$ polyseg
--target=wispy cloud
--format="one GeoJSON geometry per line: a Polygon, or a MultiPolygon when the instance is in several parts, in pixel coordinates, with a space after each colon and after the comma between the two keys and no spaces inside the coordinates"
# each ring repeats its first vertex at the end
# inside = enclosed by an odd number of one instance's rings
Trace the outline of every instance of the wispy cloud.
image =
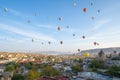
{"type": "Polygon", "coordinates": [[[38,24],[37,26],[41,28],[49,28],[47,29],[52,28],[56,28],[54,26],[50,25],[44,25],[38,24]]]}
{"type": "Polygon", "coordinates": [[[16,28],[16,27],[9,25],[4,24],[0,24],[0,29],[2,29],[10,32],[15,33],[19,35],[23,35],[22,36],[35,39],[47,41],[49,40],[52,41],[57,41],[55,39],[47,35],[40,33],[32,31],[28,31],[16,28]]]}
{"type": "Polygon", "coordinates": [[[93,30],[96,30],[102,28],[100,27],[105,27],[102,25],[104,25],[110,22],[112,20],[110,19],[101,19],[103,20],[96,21],[94,24],[93,30]]]}

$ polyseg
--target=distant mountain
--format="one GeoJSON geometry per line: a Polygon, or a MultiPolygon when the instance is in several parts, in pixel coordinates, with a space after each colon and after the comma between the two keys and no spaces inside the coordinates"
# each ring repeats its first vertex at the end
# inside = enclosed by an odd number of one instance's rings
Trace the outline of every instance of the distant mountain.
{"type": "Polygon", "coordinates": [[[96,49],[84,50],[79,53],[76,54],[78,55],[82,55],[86,52],[88,52],[92,55],[96,55],[101,51],[99,50],[103,50],[105,54],[109,54],[114,52],[112,51],[117,51],[117,53],[120,53],[120,47],[112,47],[110,48],[102,48],[96,49]]]}
{"type": "Polygon", "coordinates": [[[63,52],[51,51],[42,51],[38,52],[35,53],[38,53],[50,55],[69,55],[73,53],[69,52],[63,52]]]}

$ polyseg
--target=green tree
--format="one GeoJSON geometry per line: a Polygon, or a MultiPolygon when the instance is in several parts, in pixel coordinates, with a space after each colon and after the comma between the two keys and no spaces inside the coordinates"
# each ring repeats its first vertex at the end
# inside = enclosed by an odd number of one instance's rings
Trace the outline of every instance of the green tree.
{"type": "Polygon", "coordinates": [[[110,67],[109,67],[107,71],[105,72],[108,74],[114,76],[120,77],[120,67],[118,67],[114,65],[110,67]]]}
{"type": "Polygon", "coordinates": [[[91,68],[104,68],[105,64],[104,66],[104,61],[94,59],[94,61],[93,59],[90,65],[91,68]]]}
{"type": "Polygon", "coordinates": [[[12,78],[12,80],[25,80],[25,77],[23,75],[19,74],[14,74],[12,78]]]}
{"type": "Polygon", "coordinates": [[[40,73],[35,70],[30,70],[28,76],[28,80],[32,80],[36,79],[40,77],[40,73]]]}
{"type": "Polygon", "coordinates": [[[82,65],[74,65],[76,66],[72,66],[72,70],[75,72],[79,72],[84,70],[83,69],[82,65]]]}
{"type": "Polygon", "coordinates": [[[61,75],[61,72],[55,69],[50,66],[46,66],[41,72],[41,74],[40,72],[41,76],[47,76],[51,77],[61,75]]]}
{"type": "Polygon", "coordinates": [[[30,62],[28,63],[26,63],[25,66],[27,69],[31,69],[33,64],[30,62]]]}
{"type": "Polygon", "coordinates": [[[8,65],[7,67],[6,65],[5,71],[9,71],[10,72],[15,71],[15,67],[12,65],[8,65]]]}

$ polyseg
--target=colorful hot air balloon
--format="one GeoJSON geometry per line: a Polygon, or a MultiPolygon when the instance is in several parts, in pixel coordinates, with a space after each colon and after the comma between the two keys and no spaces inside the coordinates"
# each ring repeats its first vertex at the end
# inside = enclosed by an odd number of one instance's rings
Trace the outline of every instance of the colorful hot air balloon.
{"type": "Polygon", "coordinates": [[[87,12],[87,8],[84,8],[83,11],[86,12],[87,12]]]}
{"type": "Polygon", "coordinates": [[[57,28],[60,32],[61,28],[60,27],[57,28]]]}

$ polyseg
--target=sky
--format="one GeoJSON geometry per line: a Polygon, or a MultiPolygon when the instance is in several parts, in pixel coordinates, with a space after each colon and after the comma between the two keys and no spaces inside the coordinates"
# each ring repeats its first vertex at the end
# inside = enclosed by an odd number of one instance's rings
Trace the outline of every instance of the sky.
{"type": "Polygon", "coordinates": [[[0,51],[15,52],[30,52],[49,51],[70,52],[77,52],[78,49],[83,50],[99,48],[116,47],[120,47],[120,0],[0,0],[0,51]],[[100,44],[96,46],[92,43],[96,42],[100,44]],[[87,10],[85,13],[83,10],[85,7],[87,10]],[[63,41],[63,44],[60,44],[60,41],[63,41]],[[50,40],[51,44],[47,44],[50,40]],[[85,36],[85,39],[82,38],[82,36],[85,36]],[[60,27],[60,31],[59,32],[58,27],[60,27]],[[63,18],[60,21],[59,18],[63,18]],[[32,39],[34,40],[32,43],[32,39]],[[100,10],[100,12],[97,11],[100,10]],[[94,17],[94,19],[91,18],[94,17]],[[66,27],[69,26],[69,28],[66,27]],[[75,34],[75,36],[72,35],[75,34]],[[90,4],[92,3],[93,5],[90,4]]]}

